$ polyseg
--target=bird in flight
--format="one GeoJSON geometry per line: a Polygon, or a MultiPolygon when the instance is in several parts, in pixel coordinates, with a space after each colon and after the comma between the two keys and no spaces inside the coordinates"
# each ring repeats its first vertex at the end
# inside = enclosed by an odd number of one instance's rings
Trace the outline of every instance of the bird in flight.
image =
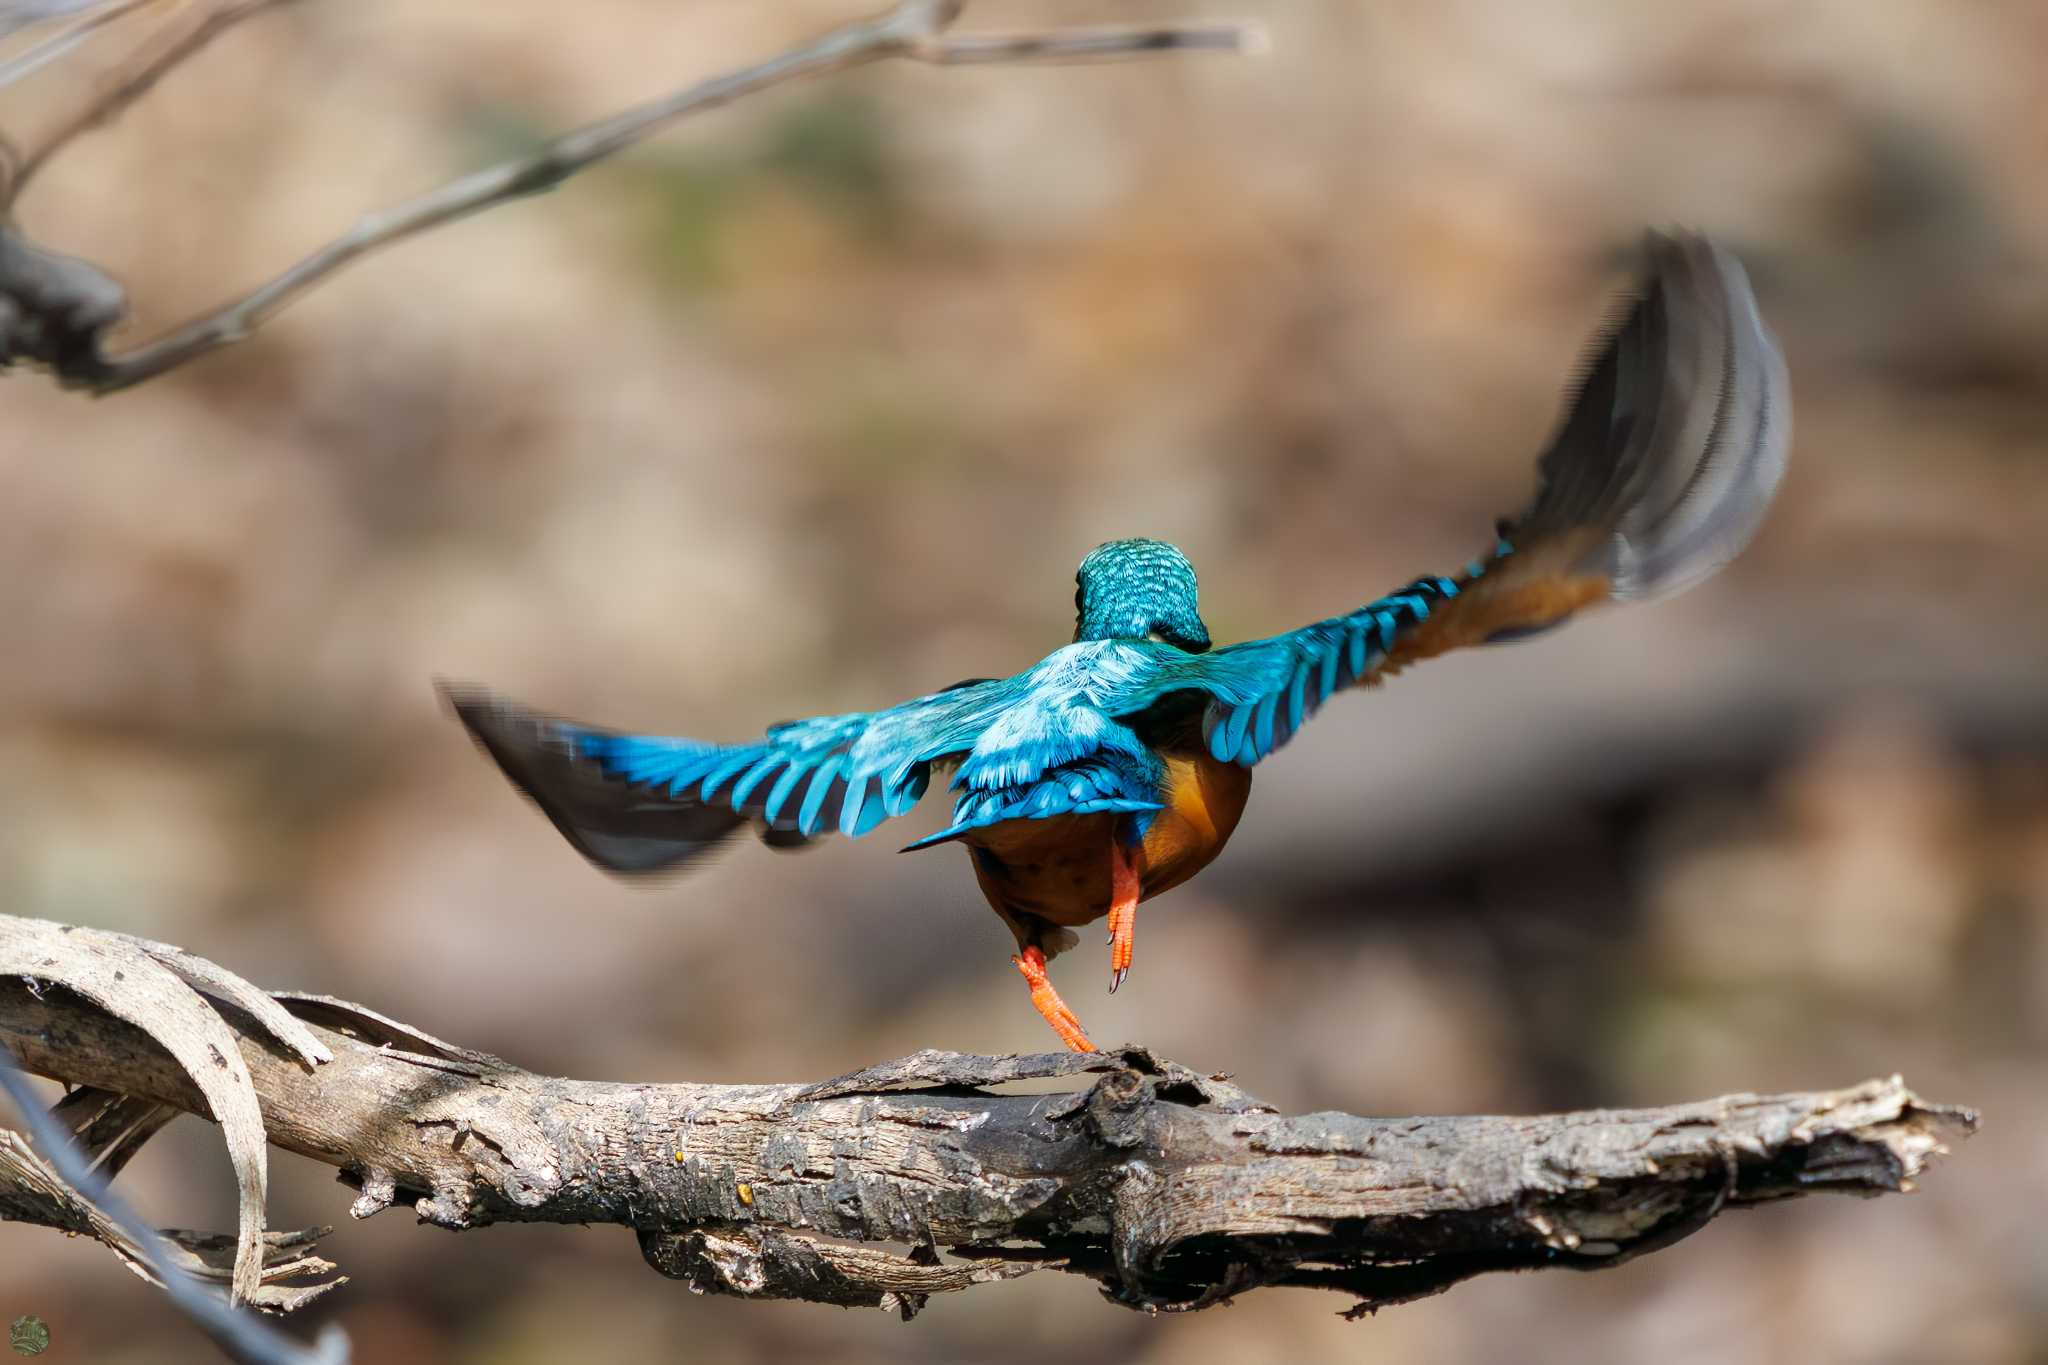
{"type": "Polygon", "coordinates": [[[1254,767],[1292,739],[1331,696],[1453,649],[1530,637],[1597,603],[1666,597],[1709,576],[1741,550],[1763,518],[1785,466],[1791,413],[1784,364],[1736,258],[1701,235],[1647,235],[1638,288],[1593,351],[1538,468],[1539,491],[1525,512],[1501,523],[1483,553],[1456,576],[1426,576],[1357,609],[1276,636],[1214,647],[1198,608],[1196,572],[1178,548],[1157,539],[1119,539],[1092,550],[1078,567],[1075,638],[1014,677],[971,680],[887,709],[790,721],[739,745],[618,732],[538,713],[479,689],[443,689],[474,738],[583,856],[608,871],[644,874],[689,863],[746,826],[774,847],[802,844],[834,831],[856,838],[915,807],[936,771],[951,771],[952,821],[909,849],[964,844],[984,896],[1012,933],[1032,1003],[1070,1049],[1093,1050],[1085,1030],[1048,979],[1047,961],[1079,941],[1074,930],[1107,917],[1113,992],[1132,966],[1136,906],[1194,876],[1220,854],[1246,806],[1254,767]]]}

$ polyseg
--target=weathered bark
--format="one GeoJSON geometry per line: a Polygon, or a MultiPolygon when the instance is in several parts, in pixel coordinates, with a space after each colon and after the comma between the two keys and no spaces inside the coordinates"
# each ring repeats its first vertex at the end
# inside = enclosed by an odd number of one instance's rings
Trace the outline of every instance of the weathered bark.
{"type": "MultiPolygon", "coordinates": [[[[337,1000],[288,993],[277,997],[334,1055],[311,1066],[234,1006],[214,1001],[236,1030],[272,1144],[336,1165],[359,1192],[356,1217],[405,1202],[430,1224],[463,1230],[506,1221],[614,1223],[635,1229],[649,1264],[699,1291],[891,1307],[911,1314],[927,1295],[1050,1267],[1095,1278],[1117,1302],[1146,1309],[1194,1309],[1265,1284],[1321,1286],[1354,1295],[1363,1310],[1431,1294],[1488,1269],[1611,1267],[1692,1233],[1723,1209],[1824,1190],[1866,1194],[1905,1190],[1947,1138],[1970,1131],[1973,1115],[1920,1102],[1897,1078],[1814,1095],[1736,1096],[1657,1109],[1519,1117],[1366,1118],[1334,1113],[1285,1118],[1228,1085],[1129,1046],[1103,1054],[990,1058],[931,1052],[817,1085],[621,1084],[545,1078],[337,1000]],[[1089,1082],[1059,1094],[1016,1095],[992,1089],[1013,1080],[1066,1076],[1089,1082]]],[[[0,1040],[40,1074],[205,1115],[207,1104],[183,1069],[145,1034],[63,989],[15,981],[0,984],[0,1040]]]]}
{"type": "MultiPolygon", "coordinates": [[[[111,1247],[132,1270],[146,1280],[156,1281],[142,1248],[95,1205],[70,1186],[15,1133],[0,1131],[0,1221],[25,1222],[95,1239],[111,1247]]],[[[345,1276],[306,1286],[289,1283],[304,1277],[324,1277],[337,1267],[316,1255],[317,1243],[334,1229],[322,1226],[294,1232],[264,1232],[263,1283],[254,1302],[263,1308],[290,1312],[346,1282],[345,1276]]],[[[237,1239],[223,1234],[167,1229],[163,1230],[175,1267],[207,1283],[224,1286],[232,1282],[237,1239]]]]}

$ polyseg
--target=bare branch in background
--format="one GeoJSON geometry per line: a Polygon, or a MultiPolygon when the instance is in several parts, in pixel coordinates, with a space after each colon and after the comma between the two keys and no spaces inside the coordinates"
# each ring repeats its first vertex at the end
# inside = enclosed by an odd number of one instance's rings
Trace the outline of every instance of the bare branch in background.
{"type": "MultiPolygon", "coordinates": [[[[831,73],[892,57],[941,65],[1128,58],[1191,50],[1247,52],[1262,45],[1261,32],[1250,24],[1222,23],[1060,30],[1043,33],[956,35],[950,31],[966,0],[904,0],[880,17],[849,24],[766,61],[702,81],[571,133],[536,152],[469,175],[396,207],[361,218],[349,231],[245,296],[125,353],[106,357],[99,344],[107,325],[92,329],[87,346],[33,347],[11,336],[4,309],[11,290],[0,273],[0,368],[15,358],[46,364],[65,385],[105,394],[140,383],[208,352],[239,341],[307,289],[364,254],[514,199],[548,190],[587,167],[633,145],[683,118],[785,81],[831,73]]],[[[72,137],[123,108],[222,29],[286,0],[245,0],[217,8],[84,115],[23,161],[6,201],[72,137]]]]}
{"type": "Polygon", "coordinates": [[[107,4],[107,0],[0,0],[0,39],[4,39],[21,29],[58,19],[69,18],[97,10],[107,4]]]}
{"type": "Polygon", "coordinates": [[[32,12],[36,7],[0,5],[0,38],[4,38],[17,29],[50,18],[73,14],[80,15],[74,22],[9,61],[0,64],[0,90],[69,54],[89,38],[94,32],[142,7],[160,2],[156,0],[117,0],[107,5],[90,0],[52,0],[38,12],[32,12]]]}
{"type": "Polygon", "coordinates": [[[1230,21],[1160,27],[1122,27],[1078,28],[1045,33],[1002,33],[948,34],[924,44],[911,56],[940,66],[1040,61],[1057,62],[1120,60],[1175,51],[1212,51],[1254,56],[1264,51],[1264,31],[1253,24],[1230,21]]]}
{"type": "MultiPolygon", "coordinates": [[[[25,155],[0,192],[0,215],[10,213],[26,185],[55,155],[83,133],[111,121],[151,91],[159,81],[222,34],[250,17],[293,0],[223,0],[199,10],[184,26],[145,51],[88,104],[25,155]]],[[[116,6],[112,11],[83,20],[80,27],[117,18],[135,6],[116,6]]],[[[6,359],[5,346],[0,344],[0,363],[6,359]]]]}
{"type": "MultiPolygon", "coordinates": [[[[1331,1113],[1285,1118],[1234,1087],[1138,1049],[996,1058],[930,1052],[814,1085],[619,1084],[545,1078],[339,1000],[285,993],[274,998],[333,1059],[315,1069],[251,1013],[218,999],[273,1144],[340,1168],[360,1218],[403,1203],[424,1221],[459,1231],[502,1222],[613,1223],[633,1229],[652,1266],[705,1292],[916,1311],[926,1297],[1050,1268],[1095,1279],[1117,1303],[1148,1310],[1194,1310],[1268,1284],[1330,1288],[1368,1310],[1432,1294],[1484,1271],[1554,1267],[1601,1270],[1674,1243],[1727,1209],[1828,1191],[1868,1194],[1905,1190],[1974,1116],[1918,1100],[1897,1077],[1827,1093],[1729,1097],[1656,1109],[1516,1117],[1365,1118],[1331,1113]],[[1006,1082],[1064,1077],[1085,1082],[1059,1094],[1002,1094],[1006,1082]]],[[[208,1113],[198,1081],[149,1030],[11,963],[0,986],[0,1038],[32,1071],[126,1099],[129,1128],[161,1107],[208,1113]]],[[[18,939],[87,936],[104,959],[130,969],[175,951],[116,936],[0,917],[0,928],[18,939]]]]}

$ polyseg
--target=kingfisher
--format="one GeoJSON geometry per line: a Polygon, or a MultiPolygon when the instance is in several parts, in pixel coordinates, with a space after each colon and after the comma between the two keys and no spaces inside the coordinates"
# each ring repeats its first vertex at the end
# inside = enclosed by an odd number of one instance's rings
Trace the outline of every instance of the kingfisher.
{"type": "Polygon", "coordinates": [[[1711,575],[1741,550],[1762,520],[1786,465],[1791,413],[1785,364],[1735,256],[1697,233],[1646,234],[1638,280],[1594,343],[1538,467],[1538,491],[1522,515],[1499,522],[1484,552],[1455,576],[1424,576],[1359,608],[1279,635],[1215,647],[1199,610],[1196,572],[1181,550],[1159,539],[1118,539],[1091,550],[1078,566],[1074,639],[1015,676],[969,680],[884,710],[815,717],[772,726],[758,739],[732,744],[622,732],[540,713],[477,688],[442,686],[472,737],[585,858],[612,873],[647,874],[691,863],[745,827],[775,848],[803,845],[834,831],[856,839],[917,806],[936,772],[950,772],[951,822],[903,851],[963,845],[986,901],[1009,929],[1032,1004],[1070,1049],[1093,1051],[1088,1035],[1048,978],[1048,961],[1078,943],[1076,930],[1106,918],[1112,993],[1132,968],[1136,907],[1188,880],[1220,855],[1245,810],[1255,767],[1291,741],[1331,697],[1454,649],[1530,638],[1599,603],[1664,598],[1711,575]]]}

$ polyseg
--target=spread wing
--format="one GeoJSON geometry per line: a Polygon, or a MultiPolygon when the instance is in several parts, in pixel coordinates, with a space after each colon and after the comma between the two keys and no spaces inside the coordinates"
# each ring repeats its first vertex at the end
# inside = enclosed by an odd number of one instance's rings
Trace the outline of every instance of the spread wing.
{"type": "Polygon", "coordinates": [[[1331,694],[1361,682],[1370,684],[1417,660],[1463,646],[1523,638],[1557,626],[1579,609],[1607,600],[1642,600],[1672,594],[1709,576],[1740,552],[1764,517],[1786,464],[1791,406],[1784,363],[1736,259],[1703,237],[1649,235],[1642,283],[1620,322],[1597,346],[1539,467],[1539,492],[1523,516],[1501,525],[1493,549],[1457,578],[1428,577],[1354,611],[1288,633],[1167,661],[1117,709],[1134,712],[1180,690],[1207,694],[1203,735],[1216,758],[1251,765],[1281,746],[1331,694]]]}
{"type": "Polygon", "coordinates": [[[965,754],[1016,694],[1018,680],[974,680],[885,710],[805,719],[773,727],[757,741],[734,745],[617,732],[540,713],[476,688],[442,688],[471,735],[576,848],[597,865],[618,872],[648,872],[688,862],[749,824],[772,846],[794,846],[833,829],[856,837],[915,806],[928,786],[932,764],[965,754]]]}

